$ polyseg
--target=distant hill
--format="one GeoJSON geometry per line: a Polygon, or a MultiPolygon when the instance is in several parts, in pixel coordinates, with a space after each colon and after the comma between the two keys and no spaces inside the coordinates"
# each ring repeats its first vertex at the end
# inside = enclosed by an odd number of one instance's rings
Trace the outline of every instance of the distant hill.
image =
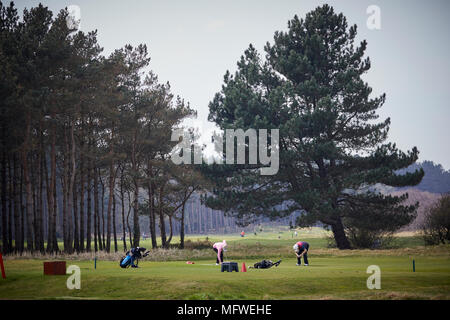
{"type": "Polygon", "coordinates": [[[450,171],[445,171],[441,164],[436,164],[432,161],[425,161],[421,163],[416,163],[404,169],[398,171],[399,175],[408,172],[413,172],[418,169],[423,168],[425,175],[420,184],[416,186],[412,187],[403,188],[399,188],[396,190],[403,190],[411,188],[418,189],[423,191],[427,191],[433,193],[437,193],[441,194],[450,192],[450,171]]]}
{"type": "Polygon", "coordinates": [[[401,230],[415,230],[420,229],[420,227],[423,222],[426,211],[437,202],[441,195],[450,192],[450,171],[446,171],[440,164],[436,164],[432,161],[425,161],[420,163],[416,163],[404,169],[398,171],[399,175],[408,172],[412,172],[423,167],[425,174],[420,184],[413,186],[401,188],[392,188],[387,192],[393,195],[398,195],[407,192],[410,197],[406,200],[406,204],[413,204],[418,201],[420,203],[416,219],[410,224],[401,230]]]}

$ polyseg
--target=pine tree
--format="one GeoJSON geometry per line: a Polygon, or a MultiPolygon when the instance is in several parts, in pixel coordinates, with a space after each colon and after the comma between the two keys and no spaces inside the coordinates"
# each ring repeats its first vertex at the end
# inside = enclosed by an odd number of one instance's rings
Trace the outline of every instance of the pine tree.
{"type": "Polygon", "coordinates": [[[385,103],[385,95],[371,98],[372,89],[361,78],[370,68],[370,59],[364,57],[368,42],[362,41],[359,46],[355,45],[357,26],[349,26],[343,14],[336,14],[330,5],[324,5],[308,13],[305,19],[300,19],[296,16],[288,22],[288,31],[275,33],[273,44],[267,43],[265,49],[267,58],[264,62],[251,44],[238,62],[238,70],[233,76],[227,71],[221,92],[217,93],[209,106],[209,120],[214,121],[222,129],[230,128],[279,129],[280,143],[280,165],[278,173],[272,176],[260,176],[257,165],[232,165],[212,166],[208,169],[218,183],[214,190],[215,196],[208,200],[209,205],[230,212],[248,223],[254,216],[263,215],[276,218],[301,209],[305,211],[297,222],[300,226],[311,226],[319,221],[332,229],[338,248],[351,248],[345,229],[351,225],[355,212],[377,219],[374,211],[385,210],[403,216],[395,222],[397,228],[413,219],[416,206],[402,206],[403,197],[387,198],[368,186],[380,183],[393,186],[414,185],[421,181],[423,170],[400,176],[395,174],[396,170],[406,167],[417,160],[418,150],[414,148],[406,154],[397,149],[395,144],[385,143],[390,125],[390,119],[376,123],[377,116],[376,111],[385,103]],[[281,204],[286,204],[286,210],[281,210],[281,204]]]}

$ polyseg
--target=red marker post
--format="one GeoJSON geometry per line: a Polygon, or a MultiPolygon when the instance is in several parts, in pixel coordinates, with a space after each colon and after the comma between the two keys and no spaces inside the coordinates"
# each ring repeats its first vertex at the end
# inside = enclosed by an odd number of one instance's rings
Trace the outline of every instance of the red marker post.
{"type": "Polygon", "coordinates": [[[0,262],[2,277],[4,279],[6,279],[6,276],[4,266],[2,254],[0,252],[0,262]]]}

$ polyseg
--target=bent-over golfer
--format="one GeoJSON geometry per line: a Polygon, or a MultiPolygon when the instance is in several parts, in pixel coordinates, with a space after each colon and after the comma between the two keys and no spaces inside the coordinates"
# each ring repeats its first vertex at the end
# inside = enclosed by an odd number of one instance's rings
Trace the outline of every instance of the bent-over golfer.
{"type": "Polygon", "coordinates": [[[305,266],[308,266],[308,259],[307,254],[309,249],[309,245],[308,243],[303,241],[298,241],[293,247],[294,250],[297,257],[297,264],[295,265],[300,266],[301,264],[301,258],[303,257],[305,266]]]}
{"type": "Polygon", "coordinates": [[[223,260],[223,252],[224,252],[227,245],[226,241],[224,239],[222,242],[218,242],[213,245],[213,250],[217,253],[216,264],[217,265],[222,264],[223,260]]]}

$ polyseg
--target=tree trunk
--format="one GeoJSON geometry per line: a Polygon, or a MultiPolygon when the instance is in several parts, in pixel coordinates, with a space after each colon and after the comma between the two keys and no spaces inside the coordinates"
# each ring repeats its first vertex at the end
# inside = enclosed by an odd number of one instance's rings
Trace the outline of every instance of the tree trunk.
{"type": "Polygon", "coordinates": [[[351,246],[349,241],[345,233],[344,227],[342,223],[341,217],[337,217],[335,223],[331,225],[337,247],[340,249],[351,249],[351,246]]]}
{"type": "Polygon", "coordinates": [[[64,157],[63,164],[63,170],[61,178],[62,189],[63,201],[63,206],[62,210],[63,214],[63,222],[62,226],[63,236],[63,243],[64,251],[65,253],[69,253],[68,234],[68,227],[67,206],[67,193],[68,179],[67,177],[68,173],[68,169],[67,158],[68,154],[66,153],[64,157]]]}
{"type": "Polygon", "coordinates": [[[46,189],[47,199],[47,212],[48,216],[47,223],[47,247],[46,252],[49,253],[53,253],[53,240],[52,238],[53,234],[52,229],[53,225],[52,221],[53,217],[53,193],[51,188],[49,180],[47,162],[46,156],[44,153],[44,176],[46,189]]]}
{"type": "Polygon", "coordinates": [[[8,243],[8,232],[7,209],[7,201],[6,197],[7,193],[6,166],[6,148],[3,144],[2,149],[1,175],[1,211],[2,217],[1,221],[2,225],[2,246],[1,251],[5,254],[9,252],[10,250],[8,243]]]}
{"type": "MultiPolygon", "coordinates": [[[[93,228],[94,226],[94,252],[97,252],[98,250],[98,236],[97,232],[98,230],[97,223],[98,225],[97,219],[97,215],[94,207],[93,219],[94,217],[94,223],[93,228]]],[[[95,208],[95,203],[94,205],[95,208]]],[[[95,195],[94,198],[95,199],[95,195]]],[[[95,202],[95,200],[93,201],[95,202]]],[[[95,179],[94,180],[95,182],[95,179]]]]}
{"type": "MultiPolygon", "coordinates": [[[[157,247],[156,231],[155,225],[156,223],[155,216],[155,211],[154,194],[153,190],[154,190],[152,181],[151,183],[150,181],[148,184],[148,189],[149,209],[149,228],[152,245],[152,249],[157,247]]],[[[149,166],[149,173],[152,170],[150,164],[149,166]]]]}
{"type": "Polygon", "coordinates": [[[99,179],[101,183],[101,194],[102,192],[101,201],[101,240],[103,249],[106,249],[105,224],[104,204],[105,194],[105,183],[103,183],[103,180],[101,176],[101,172],[99,169],[99,179]]]}
{"type": "Polygon", "coordinates": [[[14,231],[13,221],[14,211],[13,206],[14,202],[13,183],[13,162],[11,154],[8,158],[8,192],[9,190],[8,197],[8,225],[9,235],[8,233],[9,241],[9,252],[12,252],[14,247],[13,244],[13,229],[14,231]]]}
{"type": "Polygon", "coordinates": [[[168,247],[172,239],[173,233],[173,228],[172,217],[170,214],[169,219],[169,236],[167,240],[166,241],[166,245],[164,246],[168,247]]]}
{"type": "Polygon", "coordinates": [[[20,201],[20,213],[21,225],[21,229],[20,236],[21,234],[20,241],[20,249],[21,247],[20,253],[24,252],[25,246],[25,217],[26,213],[25,206],[23,202],[24,197],[23,196],[24,173],[24,171],[23,166],[21,166],[21,170],[19,187],[20,201]]]}
{"type": "Polygon", "coordinates": [[[95,231],[94,233],[95,251],[99,250],[97,249],[102,250],[102,245],[100,237],[99,217],[98,198],[98,173],[96,168],[93,168],[94,172],[94,183],[93,187],[94,199],[94,227],[95,231]]]}
{"type": "MultiPolygon", "coordinates": [[[[77,220],[76,218],[73,222],[72,217],[73,207],[74,201],[73,197],[74,193],[74,187],[76,171],[76,154],[74,132],[74,124],[72,122],[70,132],[70,142],[71,146],[70,159],[70,163],[71,167],[70,170],[71,174],[69,179],[68,198],[68,204],[67,213],[69,217],[69,243],[70,247],[69,248],[71,254],[73,249],[74,231],[72,226],[72,222],[76,224],[77,220]]],[[[75,211],[74,216],[76,217],[75,211]]]]}
{"type": "Polygon", "coordinates": [[[65,135],[66,153],[64,157],[63,189],[63,227],[64,249],[65,253],[72,253],[72,225],[73,195],[73,189],[75,170],[75,162],[74,157],[75,149],[73,135],[73,125],[71,125],[70,133],[71,137],[72,146],[70,146],[69,139],[67,136],[67,131],[65,131],[65,135]]]}
{"type": "MultiPolygon", "coordinates": [[[[135,128],[133,136],[131,156],[131,160],[133,175],[134,190],[133,209],[133,224],[134,228],[133,232],[133,243],[134,247],[139,246],[140,238],[139,212],[138,211],[139,201],[138,203],[139,189],[138,177],[139,173],[138,171],[137,154],[136,148],[137,146],[137,126],[135,128]]],[[[137,115],[136,118],[137,120],[137,115]]]]}
{"type": "Polygon", "coordinates": [[[121,171],[120,190],[121,203],[122,223],[122,238],[124,247],[124,251],[127,251],[126,233],[125,216],[125,199],[123,185],[124,181],[124,168],[122,168],[121,171]]]}
{"type": "Polygon", "coordinates": [[[133,246],[135,247],[139,246],[140,239],[140,235],[139,214],[139,204],[138,200],[139,192],[139,187],[137,179],[135,176],[134,181],[134,189],[133,210],[133,240],[133,246]]]}
{"type": "Polygon", "coordinates": [[[158,210],[159,212],[159,222],[161,238],[161,245],[164,249],[166,246],[166,236],[165,225],[163,209],[162,198],[164,188],[162,185],[159,190],[158,210]]]}
{"type": "MultiPolygon", "coordinates": [[[[89,253],[91,250],[91,245],[92,229],[91,224],[92,214],[92,205],[91,194],[92,188],[91,179],[92,161],[88,160],[87,177],[86,187],[87,189],[87,214],[86,235],[86,249],[89,253]]],[[[95,228],[95,222],[94,224],[94,230],[95,228]]]]}
{"type": "Polygon", "coordinates": [[[30,165],[30,176],[32,188],[33,213],[33,225],[34,245],[34,249],[38,249],[39,236],[38,232],[39,226],[38,227],[37,210],[37,193],[36,188],[37,190],[38,183],[36,180],[36,172],[37,162],[34,155],[32,156],[31,156],[29,161],[30,165]]]}
{"type": "Polygon", "coordinates": [[[80,252],[79,239],[79,229],[78,210],[78,188],[74,185],[73,192],[73,208],[74,228],[74,251],[78,253],[80,252]]]}
{"type": "Polygon", "coordinates": [[[53,200],[54,198],[53,205],[53,217],[52,221],[53,225],[53,242],[54,240],[53,246],[55,253],[59,252],[58,236],[57,227],[57,220],[59,219],[58,208],[57,188],[56,187],[56,157],[55,157],[53,165],[52,169],[53,171],[52,175],[53,177],[53,183],[55,187],[53,189],[53,200]]]}
{"type": "Polygon", "coordinates": [[[106,233],[107,231],[106,240],[106,250],[109,254],[110,251],[111,245],[111,233],[112,213],[111,215],[112,208],[112,204],[114,196],[114,182],[115,184],[114,167],[113,160],[110,161],[109,176],[109,195],[107,209],[107,228],[106,233]]]}
{"type": "Polygon", "coordinates": [[[41,130],[41,145],[39,155],[39,162],[38,179],[39,183],[37,205],[38,203],[37,210],[38,225],[37,230],[39,235],[38,239],[38,245],[37,249],[39,249],[41,253],[45,253],[44,240],[44,225],[43,214],[44,216],[43,209],[43,191],[44,179],[43,174],[44,160],[45,154],[43,146],[43,136],[41,130]]]}
{"type": "Polygon", "coordinates": [[[113,229],[114,247],[114,252],[117,252],[118,250],[117,236],[116,227],[116,199],[114,193],[113,196],[113,210],[112,214],[113,222],[113,229]]]}
{"type": "Polygon", "coordinates": [[[193,229],[194,227],[192,221],[193,221],[192,217],[194,202],[195,201],[191,200],[191,204],[190,209],[191,209],[188,214],[188,220],[187,227],[188,232],[192,234],[193,233],[193,229]]]}
{"type": "Polygon", "coordinates": [[[155,188],[153,184],[152,187],[152,196],[150,200],[151,209],[150,213],[151,225],[151,232],[152,246],[153,248],[157,248],[157,244],[156,225],[156,216],[155,211],[156,213],[155,206],[155,196],[153,190],[154,192],[155,188]]]}
{"type": "Polygon", "coordinates": [[[127,226],[129,235],[130,247],[130,248],[134,247],[132,235],[132,231],[130,226],[129,223],[129,218],[132,208],[131,201],[131,197],[130,192],[126,192],[128,193],[128,211],[126,219],[127,226]]]}
{"type": "Polygon", "coordinates": [[[201,234],[202,232],[202,221],[201,206],[200,199],[199,197],[197,202],[198,206],[197,212],[198,218],[198,233],[201,234]]]}
{"type": "Polygon", "coordinates": [[[180,228],[180,248],[183,249],[184,249],[184,245],[185,229],[185,225],[184,227],[185,221],[184,223],[185,217],[185,203],[184,201],[181,210],[180,228]]]}
{"type": "Polygon", "coordinates": [[[32,188],[30,174],[29,170],[28,155],[27,148],[22,149],[22,158],[23,174],[25,186],[26,196],[26,223],[27,221],[26,229],[27,251],[34,252],[33,241],[33,209],[32,188]]]}
{"type": "MultiPolygon", "coordinates": [[[[47,205],[48,219],[47,242],[47,253],[53,253],[58,251],[58,246],[56,232],[56,218],[57,214],[56,209],[56,200],[57,202],[56,193],[56,128],[55,124],[52,125],[51,136],[50,163],[50,177],[48,177],[47,161],[44,155],[44,165],[45,177],[47,193],[47,205]]],[[[52,118],[56,117],[53,113],[52,118]]]]}
{"type": "Polygon", "coordinates": [[[79,251],[83,252],[85,248],[85,243],[84,245],[85,237],[84,238],[85,230],[84,210],[85,202],[85,194],[84,167],[84,163],[83,150],[80,150],[80,165],[79,169],[80,181],[80,198],[79,205],[80,209],[79,214],[80,214],[79,225],[79,236],[80,234],[79,241],[79,251]]]}

